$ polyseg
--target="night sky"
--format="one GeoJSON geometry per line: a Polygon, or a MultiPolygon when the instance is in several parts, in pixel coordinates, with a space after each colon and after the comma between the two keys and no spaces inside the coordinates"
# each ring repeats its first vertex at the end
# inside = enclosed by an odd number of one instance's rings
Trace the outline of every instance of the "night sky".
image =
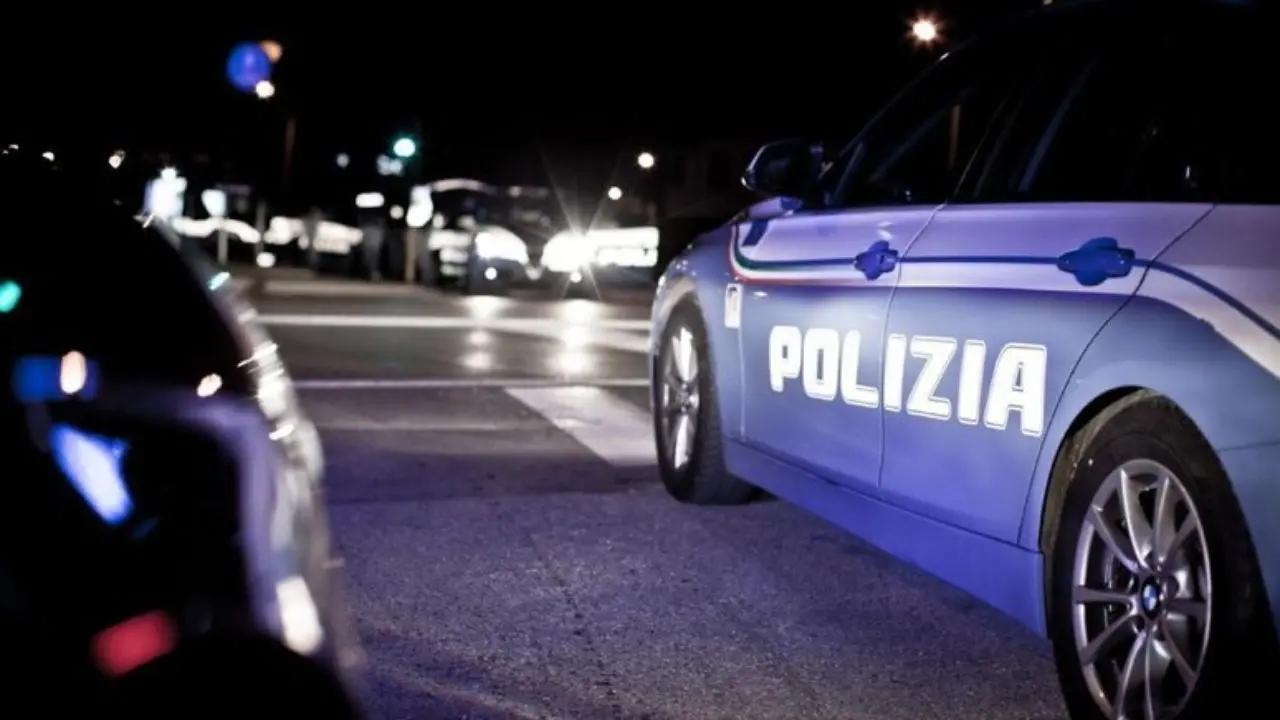
{"type": "Polygon", "coordinates": [[[841,139],[853,133],[875,107],[946,48],[1002,17],[1037,7],[1042,1],[869,0],[832,6],[738,5],[730,15],[687,4],[417,6],[307,5],[307,14],[262,14],[248,22],[232,14],[173,5],[170,13],[135,21],[117,16],[80,17],[35,53],[36,40],[9,43],[0,52],[11,70],[4,86],[8,97],[0,131],[67,149],[121,147],[131,151],[166,152],[177,162],[201,154],[223,174],[270,178],[280,170],[286,117],[296,119],[295,176],[322,183],[337,152],[348,152],[362,169],[400,132],[418,133],[423,142],[421,176],[464,174],[500,181],[526,181],[548,157],[602,167],[630,148],[719,136],[771,137],[800,135],[841,139]],[[227,53],[237,41],[269,39],[280,42],[285,51],[276,71],[277,96],[266,102],[233,91],[223,75],[227,53]],[[941,22],[945,41],[933,49],[916,47],[909,36],[910,19],[928,13],[941,22]]]}

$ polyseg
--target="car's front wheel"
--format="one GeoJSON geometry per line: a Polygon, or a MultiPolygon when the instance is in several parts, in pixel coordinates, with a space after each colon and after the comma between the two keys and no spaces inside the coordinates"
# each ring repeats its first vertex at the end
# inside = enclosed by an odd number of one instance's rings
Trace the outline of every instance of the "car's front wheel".
{"type": "Polygon", "coordinates": [[[712,505],[740,504],[751,500],[756,492],[754,487],[730,475],[725,468],[720,417],[715,392],[714,370],[709,355],[706,329],[696,305],[686,302],[675,309],[663,332],[653,385],[652,406],[660,472],[664,485],[671,495],[684,502],[712,505]]]}
{"type": "Polygon", "coordinates": [[[1256,558],[1241,512],[1215,453],[1191,422],[1168,399],[1141,391],[1119,401],[1074,435],[1059,462],[1069,480],[1052,549],[1050,628],[1060,680],[1072,718],[1176,719],[1189,720],[1230,715],[1263,699],[1268,668],[1274,661],[1274,642],[1256,558]]]}

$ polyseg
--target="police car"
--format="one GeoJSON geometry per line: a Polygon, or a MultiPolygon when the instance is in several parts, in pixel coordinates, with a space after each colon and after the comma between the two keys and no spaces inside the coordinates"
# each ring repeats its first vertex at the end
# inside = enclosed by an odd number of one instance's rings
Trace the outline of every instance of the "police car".
{"type": "Polygon", "coordinates": [[[652,399],[661,473],[669,493],[686,503],[747,503],[760,488],[799,504],[1008,613],[1051,641],[1072,718],[1204,718],[1266,700],[1276,677],[1280,588],[1280,141],[1256,77],[1275,77],[1274,17],[1243,3],[1092,2],[1045,9],[947,54],[902,92],[838,153],[801,140],[764,145],[743,175],[745,184],[767,198],[698,240],[664,271],[653,306],[652,399]]]}

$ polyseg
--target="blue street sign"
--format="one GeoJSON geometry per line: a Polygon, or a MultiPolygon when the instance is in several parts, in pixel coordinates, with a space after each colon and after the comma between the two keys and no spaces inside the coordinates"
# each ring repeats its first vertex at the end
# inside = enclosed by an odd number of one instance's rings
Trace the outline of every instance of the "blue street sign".
{"type": "Polygon", "coordinates": [[[242,92],[253,92],[257,84],[270,78],[272,66],[269,58],[258,42],[245,42],[235,46],[228,57],[226,69],[227,78],[234,88],[242,92]]]}

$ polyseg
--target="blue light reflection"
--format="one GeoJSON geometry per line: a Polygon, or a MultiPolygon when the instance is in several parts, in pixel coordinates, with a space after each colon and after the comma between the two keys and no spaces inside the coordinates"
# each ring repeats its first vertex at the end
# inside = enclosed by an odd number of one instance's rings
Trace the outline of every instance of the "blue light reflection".
{"type": "Polygon", "coordinates": [[[129,444],[125,441],[90,434],[68,425],[60,424],[52,427],[50,434],[50,445],[57,464],[75,488],[98,515],[110,525],[117,525],[127,519],[133,510],[133,502],[123,477],[122,461],[129,444]]]}

